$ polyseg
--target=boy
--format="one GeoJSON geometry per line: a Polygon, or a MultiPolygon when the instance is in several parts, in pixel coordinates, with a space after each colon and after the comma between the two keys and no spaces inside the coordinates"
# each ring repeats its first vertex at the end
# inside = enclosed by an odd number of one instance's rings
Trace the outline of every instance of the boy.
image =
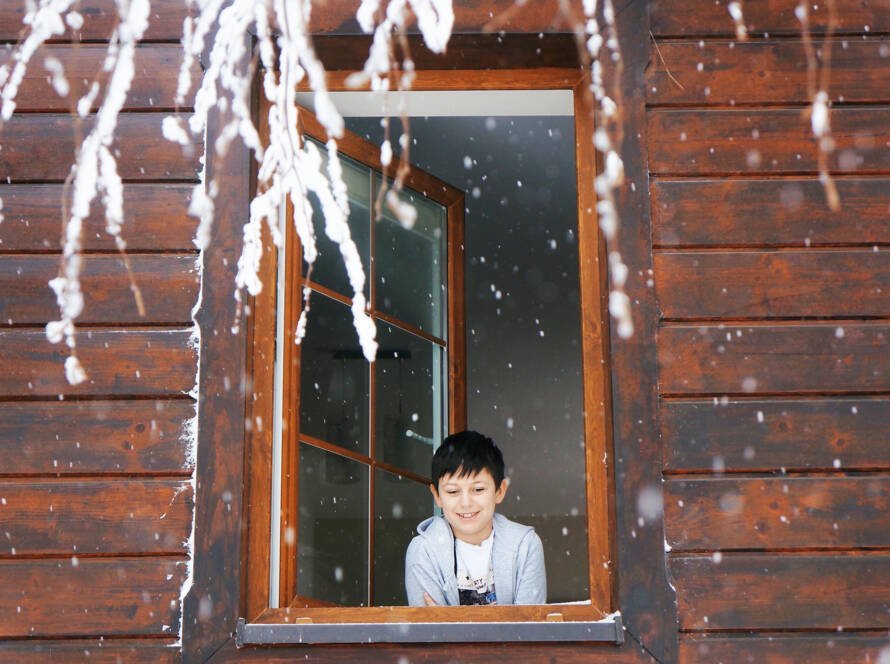
{"type": "Polygon", "coordinates": [[[495,506],[503,501],[509,483],[504,477],[504,463],[502,453],[491,439],[474,431],[465,431],[448,436],[433,455],[430,491],[444,515],[428,518],[420,524],[406,554],[406,590],[410,606],[505,604],[542,604],[546,602],[546,577],[541,540],[532,528],[511,521],[495,512],[495,506]]]}

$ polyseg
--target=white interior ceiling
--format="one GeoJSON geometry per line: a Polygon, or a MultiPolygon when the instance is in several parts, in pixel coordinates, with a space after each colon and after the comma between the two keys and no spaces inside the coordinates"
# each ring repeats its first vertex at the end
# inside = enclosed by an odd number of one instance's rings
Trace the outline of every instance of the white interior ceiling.
{"type": "MultiPolygon", "coordinates": [[[[336,107],[344,117],[354,117],[395,116],[400,114],[398,108],[401,99],[405,101],[408,117],[455,117],[478,116],[487,117],[510,116],[573,116],[573,95],[571,90],[493,90],[489,91],[408,91],[400,94],[396,92],[387,93],[363,91],[335,92],[330,93],[336,107]]],[[[297,93],[297,103],[314,110],[313,92],[297,93]]]]}

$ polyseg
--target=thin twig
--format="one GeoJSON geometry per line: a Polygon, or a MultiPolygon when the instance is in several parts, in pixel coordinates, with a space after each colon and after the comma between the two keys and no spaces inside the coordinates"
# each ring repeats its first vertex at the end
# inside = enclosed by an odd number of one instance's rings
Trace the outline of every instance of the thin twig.
{"type": "Polygon", "coordinates": [[[672,82],[673,81],[681,90],[685,90],[685,88],[674,76],[669,69],[657,43],[657,41],[650,29],[649,33],[652,40],[657,54],[663,66],[665,71],[672,82]]]}

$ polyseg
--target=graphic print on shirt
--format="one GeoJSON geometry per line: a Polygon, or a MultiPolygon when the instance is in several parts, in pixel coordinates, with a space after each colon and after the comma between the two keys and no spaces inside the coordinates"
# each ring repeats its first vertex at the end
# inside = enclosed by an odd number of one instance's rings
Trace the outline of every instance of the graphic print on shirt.
{"type": "Polygon", "coordinates": [[[491,553],[493,541],[493,533],[479,547],[459,540],[455,544],[455,570],[459,595],[460,605],[492,605],[497,604],[491,553]]]}
{"type": "Polygon", "coordinates": [[[493,571],[490,567],[488,573],[482,577],[474,579],[464,569],[458,569],[457,577],[460,605],[493,605],[497,604],[495,588],[493,576],[493,571]]]}

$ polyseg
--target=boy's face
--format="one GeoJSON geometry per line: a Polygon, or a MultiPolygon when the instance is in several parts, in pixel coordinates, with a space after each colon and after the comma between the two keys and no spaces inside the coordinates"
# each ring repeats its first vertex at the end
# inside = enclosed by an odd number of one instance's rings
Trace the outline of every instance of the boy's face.
{"type": "Polygon", "coordinates": [[[443,515],[450,525],[456,538],[477,546],[491,534],[495,506],[503,501],[508,485],[507,480],[503,480],[500,487],[495,487],[494,479],[488,470],[484,469],[476,474],[460,476],[456,475],[445,475],[439,479],[438,487],[429,486],[437,505],[443,510],[443,515]]]}

